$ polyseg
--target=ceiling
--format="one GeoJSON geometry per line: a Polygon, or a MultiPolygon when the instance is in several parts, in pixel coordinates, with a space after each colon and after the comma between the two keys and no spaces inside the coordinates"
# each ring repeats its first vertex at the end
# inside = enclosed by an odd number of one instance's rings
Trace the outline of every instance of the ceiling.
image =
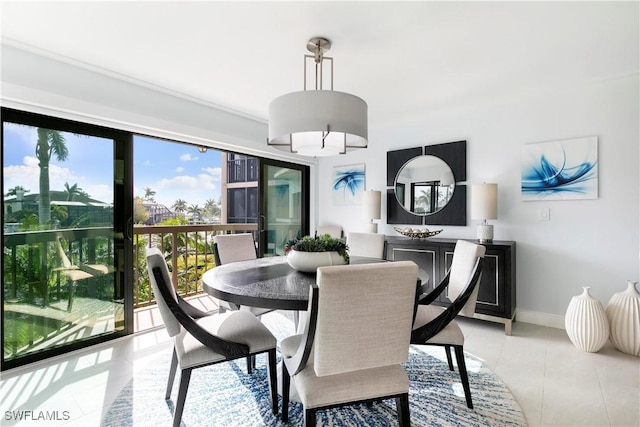
{"type": "Polygon", "coordinates": [[[307,41],[314,36],[325,36],[334,44],[327,56],[334,57],[335,89],[362,97],[369,105],[369,126],[383,125],[440,109],[581,84],[638,73],[638,2],[390,2],[132,2],[128,1],[108,2],[18,2],[2,1],[2,44],[33,50],[153,85],[211,103],[265,121],[270,100],[289,92],[302,90],[303,64],[307,41]]]}

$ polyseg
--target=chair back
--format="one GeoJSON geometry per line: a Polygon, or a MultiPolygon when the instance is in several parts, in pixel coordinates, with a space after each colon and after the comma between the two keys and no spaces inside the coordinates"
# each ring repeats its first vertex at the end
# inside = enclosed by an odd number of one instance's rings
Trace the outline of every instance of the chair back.
{"type": "Polygon", "coordinates": [[[342,238],[343,231],[341,226],[319,226],[316,231],[316,235],[319,236],[323,236],[324,234],[328,234],[333,238],[342,238]]]}
{"type": "Polygon", "coordinates": [[[317,376],[323,376],[403,363],[408,360],[408,354],[415,302],[418,266],[410,260],[397,262],[320,267],[317,271],[318,300],[313,352],[314,368],[317,376]]]}
{"type": "MultiPolygon", "coordinates": [[[[450,272],[447,297],[454,302],[466,289],[474,272],[475,265],[478,257],[484,257],[486,249],[484,246],[462,240],[458,240],[455,247],[450,272]]],[[[479,286],[476,286],[473,292],[459,313],[470,318],[474,315],[479,286]]]]}
{"type": "Polygon", "coordinates": [[[349,232],[347,238],[347,244],[349,248],[349,254],[352,256],[359,256],[380,259],[384,259],[384,252],[385,234],[355,232],[349,232]]]}
{"type": "Polygon", "coordinates": [[[214,236],[214,253],[216,260],[216,264],[219,265],[242,261],[257,259],[256,249],[252,233],[242,233],[240,234],[227,234],[214,236]]]}
{"type": "Polygon", "coordinates": [[[157,247],[146,248],[147,267],[149,278],[159,310],[169,336],[173,337],[179,334],[182,330],[181,325],[172,312],[164,299],[160,290],[160,285],[169,290],[171,295],[177,300],[175,289],[172,283],[167,264],[161,251],[157,247]],[[161,273],[161,281],[156,280],[153,270],[154,268],[158,268],[161,273]]]}
{"type": "Polygon", "coordinates": [[[62,267],[69,269],[73,268],[73,266],[70,260],[64,250],[62,246],[62,239],[63,239],[61,235],[57,235],[56,238],[56,243],[58,255],[59,256],[62,267]]]}

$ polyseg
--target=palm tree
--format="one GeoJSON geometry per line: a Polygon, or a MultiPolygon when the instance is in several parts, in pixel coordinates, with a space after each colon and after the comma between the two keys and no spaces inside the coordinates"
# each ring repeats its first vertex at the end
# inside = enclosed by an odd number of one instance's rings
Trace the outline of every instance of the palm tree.
{"type": "Polygon", "coordinates": [[[220,212],[220,209],[217,202],[213,199],[207,199],[205,202],[204,206],[204,210],[207,216],[212,217],[219,216],[220,212]]]}
{"type": "Polygon", "coordinates": [[[155,200],[153,196],[156,194],[156,191],[152,190],[152,188],[150,187],[145,187],[144,190],[145,192],[144,199],[149,201],[155,203],[155,200]]]}
{"type": "Polygon", "coordinates": [[[77,183],[72,186],[69,186],[68,182],[65,182],[64,187],[65,187],[65,191],[67,194],[67,201],[73,201],[75,195],[82,195],[83,191],[81,188],[79,188],[77,183]]]}
{"type": "Polygon", "coordinates": [[[172,206],[172,207],[176,212],[181,213],[185,212],[187,209],[187,203],[185,200],[181,199],[177,199],[172,206]]]}
{"type": "Polygon", "coordinates": [[[201,209],[198,204],[193,205],[189,206],[188,211],[192,216],[192,220],[196,221],[197,220],[200,218],[201,214],[201,209]]]}
{"type": "Polygon", "coordinates": [[[52,154],[59,161],[65,161],[69,154],[63,134],[59,131],[42,128],[37,129],[38,138],[36,148],[36,156],[39,162],[40,171],[39,182],[40,201],[39,206],[39,221],[40,225],[50,222],[51,217],[50,204],[50,193],[49,166],[52,154]]]}
{"type": "Polygon", "coordinates": [[[14,187],[8,190],[8,191],[6,194],[7,197],[12,196],[17,196],[18,191],[22,191],[22,193],[27,193],[31,191],[26,189],[23,186],[19,185],[18,185],[14,187]]]}

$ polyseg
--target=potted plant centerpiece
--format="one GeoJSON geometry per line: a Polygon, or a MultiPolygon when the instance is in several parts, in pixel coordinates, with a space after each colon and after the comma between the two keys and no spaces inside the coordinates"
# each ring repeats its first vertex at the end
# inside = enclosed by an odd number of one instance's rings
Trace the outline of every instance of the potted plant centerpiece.
{"type": "Polygon", "coordinates": [[[293,239],[288,241],[284,249],[289,265],[296,270],[304,272],[315,272],[318,267],[332,265],[343,265],[349,263],[348,247],[343,239],[331,237],[328,233],[323,235],[314,237],[310,236],[305,236],[299,239],[293,239]]]}

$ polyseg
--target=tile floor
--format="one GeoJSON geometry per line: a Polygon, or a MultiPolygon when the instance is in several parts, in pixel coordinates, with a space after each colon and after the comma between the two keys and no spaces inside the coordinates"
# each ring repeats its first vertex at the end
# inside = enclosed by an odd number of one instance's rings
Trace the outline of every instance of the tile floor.
{"type": "MultiPolygon", "coordinates": [[[[572,346],[564,331],[518,322],[514,323],[512,336],[506,336],[502,325],[476,320],[462,319],[461,324],[467,338],[464,350],[477,356],[507,384],[523,409],[529,426],[640,426],[640,358],[620,353],[609,343],[598,353],[585,353],[572,346]]],[[[171,351],[171,344],[164,329],[156,329],[118,340],[112,343],[37,364],[3,373],[0,382],[0,424],[4,426],[98,426],[103,414],[136,370],[145,369],[157,358],[159,353],[171,351]],[[56,420],[34,420],[17,422],[13,417],[14,411],[30,411],[48,411],[56,420]]],[[[137,313],[139,325],[161,325],[155,312],[151,310],[137,313]]],[[[211,307],[211,301],[199,300],[206,307],[211,307]]]]}

